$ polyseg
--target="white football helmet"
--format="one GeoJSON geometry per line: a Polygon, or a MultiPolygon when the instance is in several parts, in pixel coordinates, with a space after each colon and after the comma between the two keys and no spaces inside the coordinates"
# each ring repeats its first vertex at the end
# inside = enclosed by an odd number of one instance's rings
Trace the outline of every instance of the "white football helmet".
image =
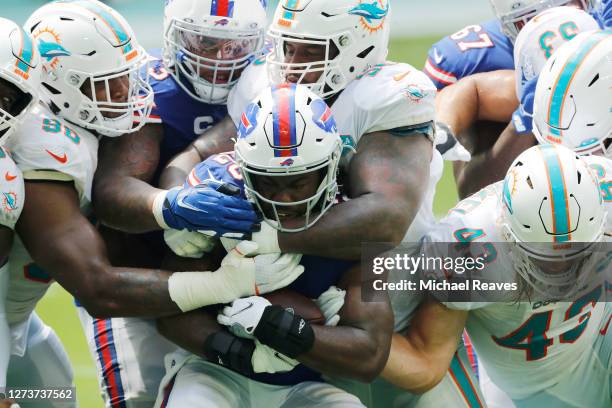
{"type": "MultiPolygon", "coordinates": [[[[0,46],[0,79],[7,82],[7,87],[16,87],[21,93],[19,100],[12,101],[12,107],[9,112],[0,106],[0,144],[5,143],[9,136],[20,124],[29,110],[39,101],[38,89],[40,85],[40,59],[37,51],[30,37],[15,23],[9,19],[0,18],[0,38],[4,38],[0,46]]],[[[0,98],[10,98],[6,95],[0,95],[0,98]]]]}
{"type": "MultiPolygon", "coordinates": [[[[490,0],[494,13],[500,21],[502,26],[502,31],[514,42],[519,32],[527,23],[532,18],[547,8],[568,5],[576,2],[571,0],[490,0]]],[[[581,6],[583,10],[589,11],[594,3],[594,0],[580,0],[576,3],[581,6]]]]}
{"type": "Polygon", "coordinates": [[[572,151],[562,146],[547,144],[532,147],[518,156],[510,167],[504,181],[501,200],[502,214],[502,232],[505,239],[514,244],[518,273],[540,294],[550,294],[561,288],[567,289],[568,283],[578,284],[577,280],[581,266],[597,242],[602,239],[606,217],[605,209],[598,183],[587,163],[572,151]],[[554,274],[542,269],[542,263],[566,263],[568,270],[554,274]]]}
{"type": "Polygon", "coordinates": [[[43,62],[42,97],[54,113],[77,125],[107,136],[116,136],[137,131],[143,126],[153,106],[153,92],[145,77],[141,78],[141,70],[146,73],[147,55],[138,43],[133,31],[125,19],[113,9],[96,0],[66,0],[49,3],[36,10],[29,18],[24,27],[31,35],[38,48],[43,62]]]}
{"type": "Polygon", "coordinates": [[[164,51],[163,55],[165,66],[181,87],[193,98],[202,102],[213,104],[224,104],[232,87],[238,80],[243,70],[254,58],[261,53],[264,46],[265,30],[267,24],[266,10],[261,0],[174,0],[166,3],[164,15],[164,51]]]}
{"type": "Polygon", "coordinates": [[[389,0],[281,0],[277,8],[268,33],[269,37],[273,39],[274,48],[267,58],[270,81],[275,84],[287,82],[287,78],[292,74],[298,77],[297,83],[305,85],[322,98],[326,98],[339,92],[366,69],[385,62],[388,51],[391,9],[389,0]],[[286,43],[323,47],[325,58],[319,61],[293,62],[286,54],[286,43]],[[306,83],[304,79],[306,74],[319,73],[318,80],[313,83],[306,83]]]}
{"type": "Polygon", "coordinates": [[[534,102],[533,132],[540,143],[560,143],[580,154],[600,153],[612,158],[612,30],[582,33],[559,49],[547,63],[541,73],[537,84],[534,102]]]}
{"type": "Polygon", "coordinates": [[[599,29],[598,22],[586,12],[575,7],[554,7],[540,13],[528,22],[518,35],[515,43],[514,52],[516,87],[517,95],[522,95],[522,89],[525,83],[538,75],[547,61],[558,48],[582,32],[599,29]]]}
{"type": "Polygon", "coordinates": [[[281,231],[295,232],[304,230],[315,224],[334,203],[338,189],[336,179],[341,152],[341,143],[336,124],[330,109],[324,101],[305,87],[293,84],[284,84],[265,89],[247,108],[242,117],[238,132],[238,139],[235,145],[235,157],[244,178],[247,197],[253,201],[265,216],[264,206],[272,207],[275,218],[265,220],[281,231]],[[277,177],[303,175],[318,171],[322,172],[322,179],[315,194],[304,200],[293,202],[274,201],[265,197],[257,190],[253,181],[253,176],[273,176],[277,177]],[[283,225],[283,209],[306,204],[304,225],[296,228],[289,228],[283,225]]]}

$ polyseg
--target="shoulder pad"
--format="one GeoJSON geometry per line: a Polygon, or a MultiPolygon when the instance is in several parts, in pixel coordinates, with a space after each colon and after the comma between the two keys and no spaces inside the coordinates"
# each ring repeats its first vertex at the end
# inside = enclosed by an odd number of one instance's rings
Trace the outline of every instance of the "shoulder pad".
{"type": "Polygon", "coordinates": [[[73,181],[83,204],[89,203],[91,199],[91,189],[93,177],[97,163],[98,140],[93,134],[86,130],[66,123],[56,117],[43,107],[37,107],[29,114],[24,123],[11,139],[9,147],[18,166],[26,179],[73,181]]]}
{"type": "Polygon", "coordinates": [[[502,33],[499,21],[492,20],[482,24],[470,25],[442,39],[433,45],[429,52],[424,71],[439,89],[456,82],[464,77],[475,73],[492,71],[502,69],[513,69],[513,46],[511,41],[502,33]]]}
{"type": "Polygon", "coordinates": [[[363,135],[373,132],[420,125],[427,125],[435,119],[435,97],[437,90],[429,78],[419,70],[407,64],[390,62],[378,65],[360,75],[344,89],[332,107],[341,132],[345,132],[343,124],[350,123],[354,137],[358,139],[363,135]]]}
{"type": "Polygon", "coordinates": [[[0,225],[13,229],[22,211],[24,202],[24,184],[23,175],[6,150],[0,147],[0,198],[1,202],[0,207],[0,225]]]}

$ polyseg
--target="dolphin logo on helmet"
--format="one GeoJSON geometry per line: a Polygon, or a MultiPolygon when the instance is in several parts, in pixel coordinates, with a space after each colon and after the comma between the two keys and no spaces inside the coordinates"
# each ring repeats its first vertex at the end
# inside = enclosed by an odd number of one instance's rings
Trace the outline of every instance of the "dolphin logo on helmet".
{"type": "Polygon", "coordinates": [[[376,0],[371,3],[360,4],[348,11],[349,14],[357,15],[364,18],[369,24],[372,24],[372,20],[380,20],[386,17],[389,10],[389,6],[388,2],[385,9],[378,7],[376,0]]]}

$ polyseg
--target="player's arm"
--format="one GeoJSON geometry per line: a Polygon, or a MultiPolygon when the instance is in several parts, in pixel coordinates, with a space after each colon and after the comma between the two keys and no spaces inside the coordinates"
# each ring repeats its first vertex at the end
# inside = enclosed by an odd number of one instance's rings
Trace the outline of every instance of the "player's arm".
{"type": "Polygon", "coordinates": [[[98,155],[99,161],[93,185],[93,201],[97,216],[102,223],[119,230],[135,233],[161,229],[152,211],[155,198],[162,191],[150,185],[159,161],[160,145],[163,135],[163,126],[159,124],[148,124],[136,133],[114,138],[105,138],[101,141],[98,155]]]}
{"type": "MultiPolygon", "coordinates": [[[[177,314],[213,304],[228,302],[239,297],[251,295],[260,289],[263,293],[276,289],[272,283],[269,290],[261,290],[256,276],[255,261],[237,256],[233,257],[231,262],[213,272],[185,272],[177,273],[161,270],[111,267],[104,244],[96,229],[80,212],[77,193],[71,182],[46,181],[26,181],[26,200],[23,211],[16,226],[16,230],[34,261],[75,297],[95,317],[136,316],[153,317],[177,314]]],[[[281,279],[289,273],[282,264],[277,270],[278,275],[266,277],[272,282],[285,286],[289,284],[281,279]]],[[[269,273],[274,267],[273,263],[262,266],[269,273]]],[[[292,279],[296,278],[301,273],[298,269],[292,279]]]]}
{"type": "Polygon", "coordinates": [[[172,159],[167,165],[160,178],[160,187],[169,189],[183,184],[189,173],[197,164],[214,154],[225,152],[233,150],[234,141],[231,139],[236,137],[236,128],[230,116],[229,115],[211,128],[206,130],[200,137],[190,144],[187,148],[172,159]]]}
{"type": "Polygon", "coordinates": [[[322,373],[354,378],[366,382],[370,382],[379,375],[387,360],[393,328],[393,314],[386,294],[377,298],[375,302],[365,302],[362,298],[361,290],[362,285],[360,265],[357,265],[345,274],[339,286],[346,290],[345,304],[339,312],[340,318],[339,326],[326,326],[312,325],[314,333],[314,342],[312,348],[306,353],[296,357],[300,362],[322,373]]]}
{"type": "Polygon", "coordinates": [[[467,316],[467,311],[451,310],[433,299],[429,299],[420,306],[408,329],[405,333],[397,333],[393,335],[390,354],[381,376],[395,385],[415,393],[423,393],[435,387],[442,379],[447,371],[458,344],[467,316]]]}
{"type": "MultiPolygon", "coordinates": [[[[500,70],[491,72],[474,74],[466,77],[440,91],[436,97],[436,109],[437,115],[436,120],[450,126],[455,135],[459,136],[477,121],[490,121],[506,123],[512,119],[512,115],[518,105],[518,101],[515,90],[514,70],[500,70]]],[[[467,147],[473,144],[468,141],[459,139],[467,147]]]]}
{"type": "Polygon", "coordinates": [[[352,159],[348,172],[348,183],[350,200],[332,207],[321,221],[305,231],[294,233],[278,233],[279,247],[283,253],[301,253],[334,258],[360,260],[362,242],[387,242],[399,244],[419,209],[429,178],[429,170],[433,147],[431,142],[425,135],[418,133],[402,135],[392,130],[365,134],[358,143],[357,152],[352,159]]]}
{"type": "Polygon", "coordinates": [[[472,156],[471,161],[464,166],[459,167],[455,169],[455,175],[460,197],[466,197],[495,182],[503,180],[509,167],[517,156],[525,150],[533,146],[537,143],[534,137],[529,134],[521,135],[517,134],[514,126],[511,122],[503,131],[490,150],[487,150],[472,156]]]}

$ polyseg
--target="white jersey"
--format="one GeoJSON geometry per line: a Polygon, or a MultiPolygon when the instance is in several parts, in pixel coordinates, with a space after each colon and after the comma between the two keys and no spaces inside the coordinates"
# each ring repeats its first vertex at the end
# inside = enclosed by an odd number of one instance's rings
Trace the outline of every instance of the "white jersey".
{"type": "MultiPolygon", "coordinates": [[[[603,318],[605,303],[601,302],[603,289],[601,285],[593,285],[574,302],[536,301],[517,301],[516,294],[509,295],[508,302],[484,303],[446,303],[451,308],[470,310],[466,327],[481,361],[493,381],[514,400],[526,398],[551,387],[563,380],[577,367],[583,357],[592,354],[591,350],[599,335],[599,327],[603,318]]],[[[485,242],[504,242],[500,232],[502,182],[498,182],[462,201],[433,229],[429,237],[433,242],[466,242],[479,240],[485,242]]],[[[489,258],[486,270],[487,276],[499,276],[502,282],[518,282],[518,277],[511,254],[498,245],[494,258],[489,258]]]]}
{"type": "MultiPolygon", "coordinates": [[[[388,62],[376,66],[360,75],[343,90],[331,107],[343,144],[346,148],[343,153],[341,164],[345,168],[353,155],[352,148],[356,148],[362,136],[369,133],[398,128],[423,128],[423,132],[433,139],[433,129],[430,124],[435,118],[435,102],[436,88],[426,75],[408,64],[388,62]]],[[[268,77],[266,63],[255,63],[246,68],[237,84],[231,91],[228,98],[228,112],[235,124],[239,124],[243,112],[250,102],[270,84],[268,77]]],[[[433,201],[436,185],[442,175],[443,165],[442,157],[437,150],[433,149],[428,186],[420,209],[404,238],[405,242],[417,242],[435,221],[433,214],[433,201]]]]}
{"type": "MultiPolygon", "coordinates": [[[[92,182],[97,163],[98,139],[89,131],[69,124],[53,115],[47,108],[39,105],[26,117],[22,126],[12,137],[8,146],[25,180],[52,180],[73,182],[78,194],[82,211],[87,211],[90,207],[92,182]]],[[[7,307],[8,320],[11,325],[25,321],[35,307],[38,301],[45,293],[51,283],[51,279],[48,274],[34,263],[20,239],[16,237],[10,255],[10,280],[7,307]]]]}

